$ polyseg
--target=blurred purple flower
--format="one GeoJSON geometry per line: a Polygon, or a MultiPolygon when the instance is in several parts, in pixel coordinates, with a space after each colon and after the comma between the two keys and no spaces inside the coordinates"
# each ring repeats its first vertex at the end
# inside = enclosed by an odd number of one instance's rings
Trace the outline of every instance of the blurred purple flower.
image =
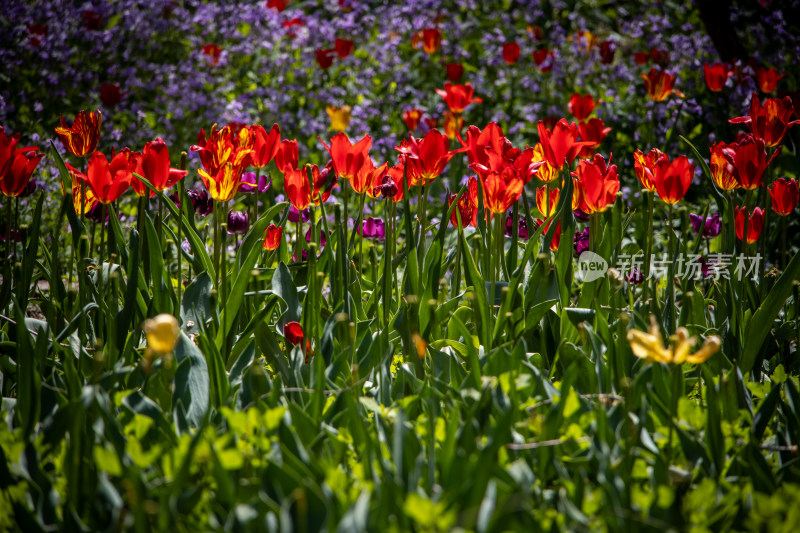
{"type": "MultiPolygon", "coordinates": [[[[326,234],[323,230],[320,234],[320,247],[324,247],[327,242],[326,234]]],[[[311,242],[311,228],[309,228],[306,233],[305,240],[306,238],[306,242],[311,242]]]]}
{"type": "Polygon", "coordinates": [[[227,230],[228,234],[242,234],[246,233],[249,227],[249,217],[247,211],[229,211],[227,219],[227,230]]]}
{"type": "MultiPolygon", "coordinates": [[[[288,216],[288,220],[294,223],[299,222],[300,218],[300,212],[292,205],[289,212],[288,216]]],[[[308,222],[310,219],[310,210],[311,209],[307,208],[303,210],[302,216],[303,222],[308,222]]]]}
{"type": "Polygon", "coordinates": [[[378,218],[368,217],[363,223],[361,228],[357,228],[357,233],[364,236],[366,238],[381,240],[385,240],[385,228],[384,221],[378,218]]]}

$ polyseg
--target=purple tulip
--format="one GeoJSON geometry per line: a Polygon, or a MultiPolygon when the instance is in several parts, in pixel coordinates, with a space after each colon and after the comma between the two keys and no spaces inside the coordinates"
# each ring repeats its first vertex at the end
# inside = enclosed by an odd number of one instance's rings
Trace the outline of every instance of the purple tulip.
{"type": "Polygon", "coordinates": [[[638,285],[644,282],[644,273],[639,269],[634,267],[631,272],[626,275],[626,279],[629,283],[634,285],[638,285]]]}
{"type": "MultiPolygon", "coordinates": [[[[520,217],[518,223],[518,238],[524,240],[528,240],[529,236],[526,219],[525,217],[520,217]]],[[[513,217],[510,213],[506,219],[505,237],[513,237],[513,217]]]]}
{"type": "Polygon", "coordinates": [[[580,222],[585,222],[589,221],[590,217],[590,215],[584,212],[580,209],[577,209],[573,211],[575,218],[580,222]]]}
{"type": "MultiPolygon", "coordinates": [[[[323,230],[320,234],[320,247],[324,247],[327,241],[325,232],[323,230]]],[[[305,240],[306,238],[306,242],[311,242],[311,228],[309,228],[306,233],[305,240]]]]}
{"type": "Polygon", "coordinates": [[[227,230],[228,234],[242,234],[246,233],[249,227],[249,217],[247,211],[230,211],[227,220],[227,230]]]}
{"type": "Polygon", "coordinates": [[[205,217],[213,211],[213,199],[209,196],[207,191],[203,190],[190,190],[186,192],[192,203],[195,213],[205,217]]]}
{"type": "Polygon", "coordinates": [[[691,223],[695,233],[700,233],[702,229],[702,237],[706,239],[710,239],[719,235],[721,230],[721,219],[719,213],[715,213],[712,217],[708,217],[704,220],[702,216],[690,214],[691,223]]]}
{"type": "MultiPolygon", "coordinates": [[[[259,193],[263,193],[270,189],[271,183],[271,177],[266,175],[260,175],[258,179],[257,188],[259,193]]],[[[252,183],[255,181],[255,173],[251,172],[244,172],[242,176],[241,180],[245,182],[252,183]]],[[[254,192],[256,191],[256,186],[245,184],[240,187],[240,191],[247,193],[254,192]]]]}
{"type": "Polygon", "coordinates": [[[579,256],[585,251],[589,248],[590,241],[589,228],[587,227],[582,231],[576,232],[574,236],[573,243],[575,254],[579,256]]]}
{"type": "Polygon", "coordinates": [[[376,197],[381,196],[384,198],[392,198],[398,193],[398,188],[393,179],[389,176],[385,176],[382,180],[381,184],[373,189],[373,193],[376,197]]]}
{"type": "Polygon", "coordinates": [[[385,240],[385,228],[384,221],[378,218],[368,217],[363,223],[361,228],[357,230],[358,234],[362,235],[366,238],[381,240],[385,240]]]}
{"type": "MultiPolygon", "coordinates": [[[[300,212],[292,205],[289,212],[288,216],[288,220],[294,223],[299,222],[300,218],[300,212]]],[[[303,222],[308,222],[310,219],[310,210],[311,209],[307,208],[303,210],[302,215],[303,222]]]]}
{"type": "Polygon", "coordinates": [[[27,197],[33,194],[37,189],[37,182],[35,177],[31,177],[27,183],[23,191],[19,196],[21,198],[27,197]]]}

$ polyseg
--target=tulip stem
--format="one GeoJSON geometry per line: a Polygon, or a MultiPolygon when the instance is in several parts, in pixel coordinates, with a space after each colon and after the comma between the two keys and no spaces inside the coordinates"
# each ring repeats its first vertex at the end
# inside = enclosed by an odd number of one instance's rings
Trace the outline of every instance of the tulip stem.
{"type": "MultiPolygon", "coordinates": [[[[182,177],[178,184],[178,196],[179,200],[178,211],[177,236],[178,283],[178,319],[180,316],[180,307],[182,303],[182,290],[183,286],[182,263],[182,254],[183,250],[182,243],[182,225],[183,211],[185,207],[185,186],[182,177]]],[[[187,158],[188,154],[184,150],[181,154],[179,169],[182,170],[186,169],[187,158]]]]}
{"type": "Polygon", "coordinates": [[[101,204],[100,215],[100,234],[101,232],[98,266],[97,276],[98,306],[98,324],[97,331],[103,332],[104,315],[100,302],[104,299],[102,286],[103,280],[103,269],[105,258],[105,238],[106,230],[105,221],[107,209],[106,204],[101,204]]]}
{"type": "Polygon", "coordinates": [[[221,203],[216,201],[215,201],[213,206],[214,242],[214,259],[216,288],[220,290],[220,227],[219,214],[221,203]]]}
{"type": "Polygon", "coordinates": [[[653,232],[654,204],[654,192],[646,189],[645,188],[644,193],[647,199],[648,209],[648,214],[646,236],[645,254],[643,267],[644,271],[643,300],[642,304],[646,305],[649,291],[649,281],[652,257],[652,253],[654,237],[653,232]]]}
{"type": "Polygon", "coordinates": [[[671,463],[672,455],[672,447],[675,424],[675,420],[679,398],[683,393],[680,389],[680,374],[682,371],[682,365],[679,363],[671,365],[671,388],[670,409],[669,432],[667,448],[667,458],[671,463]]]}
{"type": "Polygon", "coordinates": [[[781,216],[782,223],[781,240],[781,268],[784,269],[786,268],[786,262],[787,224],[787,216],[781,216]]]}
{"type": "Polygon", "coordinates": [[[363,254],[364,250],[364,241],[365,237],[364,232],[364,224],[363,220],[365,200],[365,194],[361,194],[360,197],[359,213],[358,224],[358,230],[360,231],[359,248],[359,275],[363,275],[364,269],[364,258],[363,254]]]}
{"type": "Polygon", "coordinates": [[[254,223],[258,220],[259,208],[259,195],[260,193],[259,188],[260,168],[255,168],[255,188],[253,196],[253,210],[252,208],[253,215],[253,219],[254,223]]]}

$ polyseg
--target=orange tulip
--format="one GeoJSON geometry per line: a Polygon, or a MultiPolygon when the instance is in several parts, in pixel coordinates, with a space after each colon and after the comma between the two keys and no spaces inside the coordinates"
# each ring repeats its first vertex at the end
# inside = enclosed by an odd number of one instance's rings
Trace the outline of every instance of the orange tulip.
{"type": "Polygon", "coordinates": [[[264,239],[262,244],[262,248],[266,250],[276,250],[279,246],[280,242],[282,238],[283,228],[275,225],[271,223],[266,230],[264,239]]]}
{"type": "Polygon", "coordinates": [[[417,139],[410,135],[408,139],[403,141],[400,146],[395,148],[401,153],[401,161],[406,162],[409,186],[426,185],[441,174],[449,161],[455,153],[449,151],[449,139],[434,128],[423,139],[417,139]]]}
{"type": "Polygon", "coordinates": [[[732,163],[735,170],[735,175],[738,186],[747,190],[755,190],[761,185],[764,173],[767,167],[780,152],[780,147],[773,152],[772,156],[768,161],[764,140],[754,138],[752,135],[747,135],[733,146],[734,152],[732,163]]]}
{"type": "Polygon", "coordinates": [[[444,90],[440,89],[435,89],[436,93],[442,97],[451,113],[458,114],[462,113],[467,106],[472,103],[480,103],[483,101],[481,98],[473,96],[474,92],[471,84],[469,83],[463,85],[446,82],[444,90]]]}
{"type": "Polygon", "coordinates": [[[663,154],[659,149],[653,148],[646,156],[641,150],[637,149],[634,153],[634,166],[635,172],[640,182],[645,189],[651,191],[656,190],[653,178],[653,174],[656,162],[663,154]]]}
{"type": "Polygon", "coordinates": [[[673,93],[682,98],[685,96],[682,93],[674,89],[675,76],[663,71],[659,70],[653,67],[648,74],[641,74],[641,77],[644,78],[646,90],[650,99],[655,102],[660,102],[665,100],[673,93]]]}
{"type": "Polygon", "coordinates": [[[737,117],[729,120],[730,123],[737,124],[741,123],[747,125],[755,137],[764,141],[767,148],[779,145],[790,126],[800,123],[800,120],[790,121],[794,111],[791,98],[787,95],[784,99],[772,98],[767,98],[762,106],[756,94],[752,94],[751,107],[749,116],[737,117]]]}
{"type": "Polygon", "coordinates": [[[424,51],[429,55],[433,54],[439,50],[441,46],[442,36],[441,31],[437,28],[427,28],[423,30],[422,40],[424,51]]]}
{"type": "Polygon", "coordinates": [[[483,190],[484,204],[487,209],[495,214],[505,213],[521,196],[524,184],[524,180],[520,178],[517,172],[511,167],[507,167],[500,172],[495,171],[491,172],[485,177],[481,179],[483,190]]]}
{"type": "Polygon", "coordinates": [[[765,93],[770,93],[776,90],[779,80],[783,78],[787,74],[781,74],[774,68],[767,69],[763,67],[759,67],[756,71],[756,79],[760,90],[765,93]]]}
{"type": "Polygon", "coordinates": [[[96,148],[99,141],[102,116],[100,110],[93,112],[81,111],[77,114],[71,127],[67,127],[62,115],[60,118],[61,127],[54,128],[66,149],[75,156],[83,157],[93,152],[96,148]]]}
{"type": "Polygon", "coordinates": [[[538,180],[544,183],[550,183],[554,181],[558,178],[558,169],[553,168],[544,158],[544,152],[541,143],[538,143],[534,146],[532,162],[537,163],[541,163],[536,173],[536,176],[538,180]]]}
{"type": "Polygon", "coordinates": [[[370,159],[361,168],[350,182],[351,186],[356,193],[361,194],[366,193],[370,195],[374,188],[376,183],[381,183],[383,178],[387,174],[388,168],[388,162],[377,167],[376,168],[370,159]]]}
{"type": "Polygon", "coordinates": [[[736,171],[733,163],[735,155],[735,146],[727,145],[722,141],[713,145],[710,149],[711,153],[710,158],[710,169],[713,181],[722,189],[727,191],[739,187],[739,183],[736,177],[736,171]]]}
{"type": "Polygon", "coordinates": [[[560,189],[556,187],[549,191],[549,206],[547,201],[548,189],[547,185],[537,189],[536,194],[536,202],[538,210],[545,218],[549,217],[554,213],[560,194],[560,189]]]}
{"type": "Polygon", "coordinates": [[[320,205],[320,194],[322,203],[327,200],[333,187],[337,183],[332,163],[328,163],[321,171],[316,165],[307,164],[301,169],[289,169],[284,176],[284,186],[287,196],[294,207],[300,211],[312,204],[320,205]],[[309,181],[308,172],[310,172],[314,186],[313,193],[309,181]]]}
{"type": "Polygon", "coordinates": [[[687,157],[682,155],[670,162],[669,157],[663,154],[656,162],[653,176],[653,180],[657,192],[660,198],[667,204],[674,204],[681,200],[685,195],[692,180],[694,173],[694,167],[689,161],[687,157]]]}
{"type": "Polygon", "coordinates": [[[612,129],[611,127],[606,127],[602,119],[598,118],[592,118],[587,121],[581,121],[578,125],[578,129],[581,141],[590,143],[582,148],[579,157],[587,158],[591,158],[595,149],[599,146],[612,129]]]}
{"type": "Polygon", "coordinates": [[[280,127],[275,123],[268,134],[261,125],[254,125],[249,128],[254,139],[251,165],[256,168],[262,168],[275,158],[281,143],[280,127]]]}
{"type": "Polygon", "coordinates": [[[602,155],[596,154],[593,160],[581,160],[575,173],[581,184],[581,191],[582,201],[579,209],[588,214],[606,211],[615,202],[616,194],[620,188],[616,165],[607,165],[602,155]]]}
{"type": "Polygon", "coordinates": [[[368,153],[372,144],[372,140],[369,135],[365,135],[361,140],[354,144],[351,143],[348,137],[345,133],[339,133],[331,139],[330,146],[326,145],[320,138],[320,141],[330,154],[333,162],[333,167],[338,177],[348,180],[354,179],[364,165],[371,161],[368,153]]]}
{"type": "Polygon", "coordinates": [[[575,123],[569,123],[563,118],[557,122],[552,131],[547,129],[542,121],[538,121],[538,131],[545,159],[550,166],[558,170],[562,168],[564,164],[571,165],[581,149],[591,143],[578,141],[578,129],[575,123]]]}
{"type": "Polygon", "coordinates": [[[464,125],[464,120],[463,116],[446,111],[444,114],[444,127],[445,133],[449,139],[453,140],[457,139],[464,125]]]}
{"type": "Polygon", "coordinates": [[[423,114],[422,110],[416,109],[408,109],[403,112],[402,118],[409,130],[413,132],[417,129],[420,120],[423,114]]]}
{"type": "MultiPolygon", "coordinates": [[[[468,182],[468,188],[458,201],[457,207],[451,215],[450,220],[453,226],[457,227],[458,223],[456,209],[460,216],[462,227],[470,226],[477,227],[478,197],[478,180],[472,176],[468,182]]],[[[452,205],[458,195],[452,193],[448,198],[448,206],[452,205]]]]}
{"type": "Polygon", "coordinates": [[[104,204],[110,203],[118,199],[129,187],[133,178],[134,161],[130,150],[126,148],[115,154],[112,151],[112,157],[110,163],[102,152],[95,152],[89,157],[87,171],[85,175],[67,164],[68,168],[73,176],[85,181],[92,190],[98,201],[104,204]]]}

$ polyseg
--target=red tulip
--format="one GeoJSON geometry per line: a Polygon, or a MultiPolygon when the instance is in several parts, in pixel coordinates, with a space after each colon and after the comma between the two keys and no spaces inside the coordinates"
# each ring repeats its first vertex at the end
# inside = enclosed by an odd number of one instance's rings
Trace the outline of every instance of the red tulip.
{"type": "Polygon", "coordinates": [[[445,111],[444,116],[444,130],[447,137],[452,140],[456,140],[459,137],[464,125],[464,119],[462,115],[452,113],[449,111],[445,111]]]}
{"type": "MultiPolygon", "coordinates": [[[[760,207],[756,207],[750,215],[747,224],[747,243],[750,244],[758,240],[763,229],[764,219],[764,214],[760,207]]],[[[745,217],[747,217],[747,208],[735,207],[735,229],[736,235],[739,240],[744,240],[744,236],[745,217]]]]}
{"type": "Polygon", "coordinates": [[[295,140],[282,140],[276,152],[275,159],[276,165],[280,172],[285,173],[298,167],[299,161],[299,155],[297,141],[295,140]]]}
{"type": "Polygon", "coordinates": [[[189,173],[185,170],[181,170],[170,168],[170,159],[167,145],[161,137],[145,144],[142,154],[142,176],[148,179],[157,191],[164,191],[176,183],[189,173]]]}
{"type": "Polygon", "coordinates": [[[254,125],[250,127],[250,132],[254,139],[253,148],[253,152],[251,156],[251,166],[259,169],[264,167],[275,158],[281,144],[281,137],[279,125],[274,124],[269,133],[260,125],[254,125]]]}
{"type": "Polygon", "coordinates": [[[350,55],[354,49],[354,40],[348,39],[336,38],[334,42],[334,49],[339,59],[343,59],[350,55]]]}
{"type": "Polygon", "coordinates": [[[365,135],[361,140],[354,144],[351,143],[348,137],[345,133],[339,133],[332,138],[330,147],[319,139],[328,151],[331,156],[333,163],[333,167],[338,177],[348,180],[352,180],[366,163],[372,164],[368,153],[372,144],[372,140],[369,135],[365,135]]]}
{"type": "Polygon", "coordinates": [[[417,139],[410,135],[408,139],[403,141],[400,146],[395,148],[401,153],[401,159],[407,166],[409,186],[426,185],[441,174],[449,161],[455,153],[449,151],[449,139],[434,128],[423,139],[417,139]]]}
{"type": "MultiPolygon", "coordinates": [[[[4,163],[1,159],[0,162],[0,171],[4,165],[6,169],[0,173],[0,190],[5,196],[12,197],[16,197],[24,192],[31,176],[36,167],[45,154],[38,152],[38,147],[29,147],[16,149],[10,159],[4,163]]],[[[0,135],[4,135],[2,127],[0,129],[0,135]]],[[[2,138],[0,138],[0,144],[2,144],[2,138]]]]}
{"type": "Polygon", "coordinates": [[[616,195],[620,188],[616,165],[607,165],[602,155],[596,153],[593,160],[581,160],[578,165],[578,170],[573,174],[580,180],[582,199],[580,209],[589,214],[605,211],[615,203],[616,195]]]}
{"type": "Polygon", "coordinates": [[[318,49],[314,52],[317,63],[321,69],[326,70],[332,65],[335,49],[318,49]]]}
{"type": "Polygon", "coordinates": [[[710,67],[708,63],[704,63],[704,76],[707,86],[711,91],[716,92],[722,91],[730,74],[729,68],[724,63],[716,63],[710,67]]]}
{"type": "Polygon", "coordinates": [[[446,75],[449,80],[454,83],[458,81],[462,78],[464,71],[464,66],[460,63],[448,63],[446,66],[446,75]]]}
{"type": "Polygon", "coordinates": [[[520,55],[520,46],[515,42],[507,42],[503,44],[502,51],[503,58],[507,64],[511,65],[516,63],[520,55]]]}
{"type": "Polygon", "coordinates": [[[283,11],[287,6],[290,0],[268,0],[265,7],[275,9],[279,13],[283,11]]]}
{"type": "Polygon", "coordinates": [[[121,91],[119,85],[105,82],[101,85],[100,92],[100,98],[104,105],[111,107],[116,106],[121,100],[124,95],[121,91]]]}
{"type": "Polygon", "coordinates": [[[682,98],[685,96],[682,93],[674,89],[675,76],[655,68],[652,68],[648,74],[640,74],[644,80],[647,93],[650,99],[655,102],[660,102],[666,99],[673,93],[682,98]]]}
{"type": "Polygon", "coordinates": [[[202,46],[202,53],[209,57],[210,66],[214,66],[218,64],[221,56],[222,48],[213,43],[211,44],[206,44],[202,46]]]}
{"type": "Polygon", "coordinates": [[[4,128],[0,125],[0,176],[3,176],[13,163],[20,135],[19,133],[7,136],[4,128]]]}
{"type": "Polygon", "coordinates": [[[262,244],[262,248],[266,250],[276,250],[279,246],[280,242],[282,238],[283,228],[275,225],[271,223],[266,230],[264,239],[262,244]]]}
{"type": "Polygon", "coordinates": [[[682,155],[670,162],[669,157],[663,153],[656,162],[653,174],[653,182],[660,198],[666,203],[671,205],[680,201],[685,195],[692,180],[694,173],[694,167],[689,161],[687,157],[682,155]]]}
{"type": "Polygon", "coordinates": [[[202,165],[208,175],[217,175],[222,167],[229,163],[236,167],[239,175],[251,162],[254,140],[248,129],[242,127],[236,132],[236,125],[232,124],[217,130],[214,123],[207,138],[204,128],[198,133],[197,144],[190,147],[191,151],[198,152],[202,165]]]}
{"type": "Polygon", "coordinates": [[[642,65],[648,62],[650,58],[650,54],[649,51],[647,52],[635,52],[633,58],[634,56],[634,61],[636,65],[642,65]]]}
{"type": "Polygon", "coordinates": [[[599,47],[599,52],[602,64],[609,64],[613,63],[616,47],[614,42],[607,40],[601,43],[599,47]]]}
{"type": "Polygon", "coordinates": [[[424,51],[428,54],[433,54],[439,50],[441,46],[442,36],[441,31],[437,28],[424,28],[422,38],[424,51]]]}
{"type": "Polygon", "coordinates": [[[577,93],[572,95],[568,104],[568,110],[579,121],[586,119],[592,112],[595,107],[595,102],[592,96],[589,94],[582,96],[577,93]]]}
{"type": "Polygon", "coordinates": [[[581,141],[590,143],[583,147],[578,157],[588,158],[592,157],[594,150],[600,145],[612,128],[605,126],[601,118],[592,118],[587,121],[578,123],[578,129],[581,141]]]}
{"type": "Polygon", "coordinates": [[[388,162],[376,167],[369,158],[366,163],[362,166],[354,177],[350,181],[351,186],[356,193],[361,194],[367,193],[371,195],[376,183],[382,183],[383,177],[388,173],[388,162]]]}
{"type": "Polygon", "coordinates": [[[634,168],[637,176],[644,189],[651,191],[656,190],[653,178],[656,162],[664,155],[658,148],[653,148],[646,156],[641,150],[637,149],[634,153],[634,168]]]}
{"type": "Polygon", "coordinates": [[[115,154],[112,151],[112,157],[110,163],[103,153],[95,152],[89,157],[87,171],[85,175],[81,173],[76,169],[67,165],[72,174],[87,183],[101,203],[108,204],[118,199],[129,187],[133,178],[132,174],[134,163],[130,150],[126,148],[115,154]]]}
{"type": "Polygon", "coordinates": [[[303,168],[299,169],[290,168],[284,175],[284,187],[287,197],[295,208],[300,211],[312,204],[318,205],[322,202],[327,200],[336,181],[332,163],[328,163],[321,171],[316,165],[306,164],[303,168]],[[313,192],[309,181],[309,171],[314,185],[313,192]]]}
{"type": "Polygon", "coordinates": [[[417,129],[420,120],[423,114],[423,111],[418,109],[408,109],[403,112],[402,118],[409,130],[413,132],[417,129]]]}
{"type": "Polygon", "coordinates": [[[783,78],[787,74],[781,74],[774,68],[767,69],[763,67],[759,67],[756,71],[756,79],[760,90],[765,93],[770,93],[776,90],[779,80],[783,78]]]}
{"type": "MultiPolygon", "coordinates": [[[[304,339],[304,333],[301,325],[297,321],[292,321],[285,324],[284,329],[284,335],[288,343],[294,346],[301,345],[304,339]]],[[[308,363],[309,357],[312,353],[310,346],[310,340],[306,340],[305,347],[306,361],[304,362],[308,363]]]]}
{"type": "Polygon", "coordinates": [[[752,95],[750,115],[731,119],[728,122],[735,124],[741,123],[746,124],[757,139],[762,139],[767,147],[779,145],[790,126],[800,123],[800,120],[790,121],[794,112],[792,101],[788,96],[782,99],[771,98],[766,99],[762,107],[757,95],[752,95]]]}
{"type": "Polygon", "coordinates": [[[446,81],[444,90],[440,89],[435,90],[444,100],[448,108],[452,113],[457,114],[463,113],[464,109],[471,103],[481,103],[482,99],[478,97],[473,97],[474,92],[470,83],[462,85],[458,84],[455,85],[446,81]]]}
{"type": "Polygon", "coordinates": [[[554,60],[554,53],[546,48],[541,48],[543,49],[533,50],[532,55],[534,62],[541,72],[546,73],[551,71],[553,66],[554,60]]]}
{"type": "Polygon", "coordinates": [[[650,48],[650,55],[654,62],[661,67],[664,68],[668,65],[670,59],[670,55],[668,51],[664,50],[660,50],[655,48],[650,48]]]}
{"type": "Polygon", "coordinates": [[[733,163],[735,155],[735,145],[727,145],[720,141],[710,148],[711,153],[709,166],[713,180],[719,188],[727,191],[739,187],[739,183],[736,176],[736,170],[733,163]]]}
{"type": "MultiPolygon", "coordinates": [[[[460,216],[462,227],[472,226],[477,227],[478,197],[478,180],[472,176],[468,181],[468,188],[458,201],[457,207],[451,215],[450,221],[454,227],[458,227],[457,212],[460,216]]],[[[448,198],[448,206],[452,205],[458,194],[451,194],[448,198]]]]}
{"type": "Polygon", "coordinates": [[[391,199],[394,203],[402,200],[404,196],[404,187],[403,180],[405,171],[403,163],[400,163],[388,169],[386,173],[378,180],[378,175],[374,175],[374,180],[372,186],[372,191],[367,193],[372,197],[377,198],[382,197],[391,199]]]}
{"type": "Polygon", "coordinates": [[[559,171],[566,164],[570,166],[582,148],[589,145],[590,143],[578,141],[578,129],[575,123],[569,123],[564,119],[560,119],[556,124],[551,131],[547,129],[542,121],[539,121],[537,127],[546,162],[559,171]]]}
{"type": "Polygon", "coordinates": [[[522,151],[514,147],[510,141],[504,137],[501,128],[495,123],[490,123],[482,131],[473,125],[468,128],[464,147],[456,152],[466,151],[471,168],[483,179],[491,172],[502,172],[506,167],[511,167],[525,183],[531,180],[536,174],[537,169],[542,165],[541,160],[534,161],[535,155],[534,149],[529,147],[522,151]]]}
{"type": "Polygon", "coordinates": [[[733,146],[734,151],[732,163],[735,170],[735,174],[739,187],[749,190],[757,189],[762,183],[763,176],[767,167],[780,152],[780,148],[774,151],[771,158],[767,161],[767,155],[764,140],[754,138],[752,135],[748,135],[733,146]]]}
{"type": "Polygon", "coordinates": [[[796,179],[787,180],[783,178],[778,178],[768,189],[771,197],[773,210],[780,215],[785,216],[790,214],[797,205],[800,198],[800,190],[796,179]]]}
{"type": "Polygon", "coordinates": [[[78,157],[84,157],[95,150],[99,141],[102,116],[100,110],[93,112],[81,111],[77,114],[71,127],[67,127],[62,115],[60,119],[61,126],[54,129],[65,147],[69,152],[78,157]]]}

